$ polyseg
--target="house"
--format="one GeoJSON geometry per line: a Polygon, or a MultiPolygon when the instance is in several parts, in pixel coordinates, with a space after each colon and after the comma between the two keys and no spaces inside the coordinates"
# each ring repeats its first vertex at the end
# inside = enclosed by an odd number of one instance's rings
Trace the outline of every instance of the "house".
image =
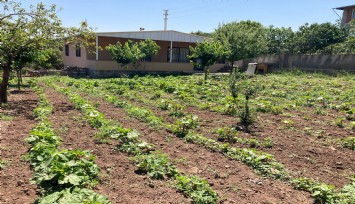
{"type": "MultiPolygon", "coordinates": [[[[192,73],[198,70],[190,63],[187,57],[189,53],[189,46],[195,46],[197,42],[202,42],[206,37],[170,30],[162,31],[143,31],[123,32],[102,32],[96,33],[96,48],[84,48],[80,46],[73,46],[65,45],[65,49],[63,51],[64,66],[88,68],[90,76],[115,76],[122,72],[122,70],[131,71],[150,72],[185,72],[192,73]],[[105,48],[107,46],[111,44],[116,44],[118,40],[122,45],[129,40],[136,41],[144,40],[146,39],[150,39],[155,41],[160,47],[159,52],[148,61],[140,62],[140,66],[136,69],[129,65],[127,69],[124,69],[113,59],[105,48]],[[91,49],[96,52],[88,52],[91,49]],[[104,49],[99,49],[100,47],[104,49]]],[[[214,72],[223,67],[225,64],[216,64],[210,67],[211,72],[214,72]]]]}
{"type": "Polygon", "coordinates": [[[355,5],[351,5],[349,6],[345,6],[336,8],[334,9],[340,10],[344,11],[343,12],[341,23],[343,25],[347,25],[351,20],[355,20],[355,5]]]}

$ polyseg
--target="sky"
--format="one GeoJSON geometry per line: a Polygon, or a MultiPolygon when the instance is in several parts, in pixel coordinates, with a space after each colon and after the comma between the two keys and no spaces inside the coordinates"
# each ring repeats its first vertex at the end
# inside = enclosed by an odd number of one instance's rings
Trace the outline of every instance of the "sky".
{"type": "MultiPolygon", "coordinates": [[[[276,27],[290,27],[295,30],[305,23],[321,23],[328,22],[335,23],[339,17],[332,8],[355,4],[355,0],[23,0],[23,4],[42,2],[47,5],[55,4],[63,10],[58,12],[58,16],[62,19],[64,26],[78,26],[81,21],[87,20],[90,26],[95,28],[97,32],[106,32],[137,31],[141,28],[145,28],[145,30],[164,30],[164,9],[168,9],[168,30],[175,30],[188,33],[194,31],[212,32],[217,28],[220,23],[226,23],[234,21],[251,20],[259,22],[266,26],[272,25],[276,27]]],[[[338,10],[337,13],[341,16],[343,12],[338,10]]]]}

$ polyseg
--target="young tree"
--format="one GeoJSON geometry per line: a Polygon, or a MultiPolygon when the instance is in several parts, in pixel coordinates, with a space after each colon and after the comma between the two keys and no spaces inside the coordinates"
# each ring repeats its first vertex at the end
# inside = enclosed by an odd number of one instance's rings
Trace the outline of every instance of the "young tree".
{"type": "Polygon", "coordinates": [[[146,59],[150,58],[157,54],[160,49],[160,48],[156,43],[156,42],[150,39],[146,39],[148,40],[141,41],[138,45],[141,52],[144,56],[143,55],[143,60],[146,59]]]}
{"type": "Polygon", "coordinates": [[[121,67],[125,67],[129,64],[132,63],[133,67],[136,68],[139,66],[139,61],[143,60],[144,59],[149,58],[157,54],[160,48],[156,43],[155,41],[148,39],[147,40],[141,41],[139,43],[129,40],[123,45],[119,42],[116,43],[116,45],[112,45],[106,46],[106,49],[112,57],[116,62],[121,64],[121,67]]]}
{"type": "Polygon", "coordinates": [[[198,66],[200,66],[204,68],[205,78],[205,83],[207,80],[209,71],[209,67],[218,61],[221,60],[224,55],[224,49],[221,43],[217,41],[207,41],[205,40],[200,43],[197,43],[195,47],[190,46],[190,53],[191,53],[188,57],[190,60],[190,62],[198,66]]]}
{"type": "Polygon", "coordinates": [[[60,19],[56,16],[58,11],[55,5],[48,7],[41,3],[33,5],[28,8],[23,8],[20,2],[17,2],[13,0],[1,0],[0,3],[2,11],[0,13],[0,64],[3,75],[0,87],[0,102],[7,102],[7,91],[10,72],[14,67],[15,59],[19,59],[21,54],[27,49],[39,50],[58,49],[64,45],[64,38],[68,42],[74,42],[79,40],[83,46],[89,46],[94,38],[94,34],[91,28],[89,28],[86,22],[82,22],[79,28],[72,27],[68,28],[62,26],[60,19]]]}

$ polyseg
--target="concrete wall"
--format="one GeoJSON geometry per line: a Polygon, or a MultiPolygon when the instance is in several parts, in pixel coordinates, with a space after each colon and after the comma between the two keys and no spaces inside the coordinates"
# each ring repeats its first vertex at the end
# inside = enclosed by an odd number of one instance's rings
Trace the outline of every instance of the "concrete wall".
{"type": "Polygon", "coordinates": [[[246,68],[248,63],[252,62],[263,63],[268,65],[269,71],[273,71],[281,69],[294,68],[299,68],[306,71],[314,71],[331,72],[338,71],[342,70],[351,72],[355,72],[355,55],[350,54],[346,55],[292,55],[284,54],[280,55],[270,55],[262,56],[255,58],[241,60],[234,63],[242,68],[246,68]]]}
{"type": "MultiPolygon", "coordinates": [[[[125,72],[138,72],[157,73],[162,72],[179,73],[183,72],[184,73],[191,73],[196,72],[191,64],[187,63],[172,63],[150,62],[142,62],[136,69],[131,65],[125,68],[121,67],[117,62],[113,61],[93,61],[97,64],[95,69],[89,69],[90,75],[95,76],[116,76],[125,72]]],[[[215,72],[225,66],[223,64],[216,64],[210,67],[210,72],[215,72]]]]}
{"type": "Polygon", "coordinates": [[[69,45],[69,56],[66,56],[65,53],[65,49],[63,49],[63,61],[65,68],[66,66],[75,67],[92,68],[92,69],[95,68],[95,64],[93,61],[87,60],[87,52],[85,48],[83,46],[81,49],[81,57],[76,57],[76,50],[75,46],[71,45],[69,45]]]}

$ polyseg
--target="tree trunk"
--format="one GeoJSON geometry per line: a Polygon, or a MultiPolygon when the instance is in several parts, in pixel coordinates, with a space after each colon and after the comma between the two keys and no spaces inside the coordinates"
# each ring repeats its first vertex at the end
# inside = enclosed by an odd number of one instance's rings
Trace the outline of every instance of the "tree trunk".
{"type": "Polygon", "coordinates": [[[8,56],[8,60],[6,65],[3,68],[3,78],[0,87],[0,103],[7,103],[7,91],[10,74],[10,70],[12,65],[12,56],[8,56]]]}
{"type": "Polygon", "coordinates": [[[18,90],[20,91],[22,83],[22,74],[23,66],[21,65],[17,68],[16,72],[17,72],[18,83],[17,86],[18,86],[18,90]]]}
{"type": "Polygon", "coordinates": [[[18,82],[17,83],[17,87],[19,91],[21,90],[21,86],[20,75],[20,69],[17,69],[16,71],[18,82]]]}
{"type": "Polygon", "coordinates": [[[204,70],[205,74],[205,78],[204,79],[206,83],[208,79],[208,75],[209,71],[208,67],[205,67],[204,70]]]}

